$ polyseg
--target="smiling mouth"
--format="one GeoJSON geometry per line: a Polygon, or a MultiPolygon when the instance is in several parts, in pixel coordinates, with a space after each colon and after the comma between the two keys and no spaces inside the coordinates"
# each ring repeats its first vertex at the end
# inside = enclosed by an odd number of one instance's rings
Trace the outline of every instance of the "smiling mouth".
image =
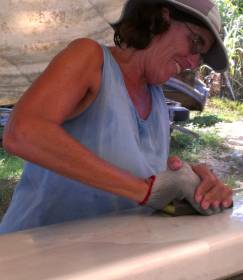
{"type": "Polygon", "coordinates": [[[182,70],[181,66],[176,62],[175,61],[176,69],[177,74],[180,74],[182,70]]]}

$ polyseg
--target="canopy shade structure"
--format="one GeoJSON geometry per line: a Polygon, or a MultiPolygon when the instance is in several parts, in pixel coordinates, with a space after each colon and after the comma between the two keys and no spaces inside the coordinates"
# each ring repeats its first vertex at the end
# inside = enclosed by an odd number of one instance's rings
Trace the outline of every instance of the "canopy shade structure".
{"type": "Polygon", "coordinates": [[[44,69],[53,57],[71,41],[78,38],[85,37],[91,38],[96,40],[102,44],[112,44],[113,40],[113,31],[109,23],[118,19],[125,0],[54,0],[50,1],[44,0],[1,0],[0,20],[0,106],[14,104],[22,94],[38,76],[44,69]]]}

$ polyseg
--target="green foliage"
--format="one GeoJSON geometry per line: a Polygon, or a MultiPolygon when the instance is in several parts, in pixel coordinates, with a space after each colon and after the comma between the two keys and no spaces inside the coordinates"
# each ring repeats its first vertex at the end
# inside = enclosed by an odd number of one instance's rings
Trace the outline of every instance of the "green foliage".
{"type": "Polygon", "coordinates": [[[243,14],[243,4],[242,0],[216,0],[216,2],[220,11],[223,23],[226,25],[230,24],[231,21],[243,14]]]}
{"type": "Polygon", "coordinates": [[[243,1],[241,0],[231,0],[232,4],[235,6],[238,11],[238,14],[243,14],[243,1]]]}
{"type": "Polygon", "coordinates": [[[216,124],[220,122],[224,122],[235,121],[243,118],[243,103],[217,98],[211,98],[208,102],[204,112],[200,113],[195,113],[191,114],[192,118],[188,122],[183,124],[183,125],[187,127],[194,132],[198,134],[197,138],[177,131],[173,131],[171,141],[171,154],[180,156],[184,160],[191,162],[196,162],[200,158],[200,154],[204,153],[206,151],[211,151],[211,153],[218,154],[227,149],[224,143],[224,139],[218,135],[218,133],[214,126],[216,124]]]}
{"type": "Polygon", "coordinates": [[[7,209],[11,200],[13,192],[13,188],[7,187],[1,187],[0,190],[0,220],[7,209]]]}
{"type": "Polygon", "coordinates": [[[243,78],[242,74],[243,64],[243,1],[241,0],[229,1],[231,0],[216,0],[219,7],[222,19],[222,23],[224,27],[224,43],[226,47],[228,53],[230,65],[230,75],[232,82],[233,87],[235,94],[239,99],[243,99],[243,78]]]}
{"type": "Polygon", "coordinates": [[[198,130],[198,137],[194,137],[190,135],[184,134],[180,132],[174,131],[171,138],[171,149],[170,151],[171,155],[177,155],[186,161],[193,162],[197,162],[200,157],[200,153],[206,150],[210,150],[215,153],[219,153],[227,149],[224,144],[224,140],[220,136],[219,137],[214,129],[209,132],[202,132],[198,130]]]}
{"type": "Polygon", "coordinates": [[[1,148],[0,149],[0,180],[18,180],[22,172],[23,166],[24,161],[18,157],[12,156],[8,154],[1,148]]]}
{"type": "Polygon", "coordinates": [[[15,182],[19,179],[23,169],[23,165],[24,161],[18,157],[12,156],[7,153],[1,148],[0,149],[0,220],[1,218],[5,212],[10,202],[13,192],[14,188],[12,187],[17,183],[15,182]]]}
{"type": "Polygon", "coordinates": [[[236,121],[241,119],[242,121],[243,117],[243,103],[235,101],[231,101],[227,99],[213,98],[212,98],[208,101],[205,112],[204,112],[199,115],[203,115],[212,114],[217,115],[217,117],[223,121],[228,122],[236,121]]]}
{"type": "Polygon", "coordinates": [[[215,115],[202,115],[200,116],[196,116],[189,121],[190,124],[191,122],[194,126],[199,127],[210,127],[215,125],[215,124],[223,121],[222,119],[215,115]]]}

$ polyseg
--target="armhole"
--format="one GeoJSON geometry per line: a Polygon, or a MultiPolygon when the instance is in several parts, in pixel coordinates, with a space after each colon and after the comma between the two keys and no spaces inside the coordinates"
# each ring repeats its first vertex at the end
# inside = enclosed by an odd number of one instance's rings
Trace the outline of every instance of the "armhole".
{"type": "Polygon", "coordinates": [[[76,112],[64,121],[69,121],[76,118],[87,111],[97,99],[99,95],[100,90],[102,86],[102,81],[104,80],[105,74],[105,65],[106,47],[101,45],[98,42],[97,44],[101,50],[102,56],[102,62],[100,66],[100,81],[99,86],[98,86],[94,97],[91,101],[87,106],[88,107],[84,107],[84,109],[79,111],[77,108],[77,112],[76,112]]]}
{"type": "Polygon", "coordinates": [[[100,49],[101,49],[102,59],[101,57],[102,62],[100,66],[100,82],[97,88],[96,93],[94,98],[87,108],[85,108],[85,109],[82,113],[86,111],[95,101],[98,98],[100,90],[101,90],[102,86],[102,82],[104,81],[105,77],[105,65],[106,49],[105,49],[106,47],[97,43],[100,49]]]}

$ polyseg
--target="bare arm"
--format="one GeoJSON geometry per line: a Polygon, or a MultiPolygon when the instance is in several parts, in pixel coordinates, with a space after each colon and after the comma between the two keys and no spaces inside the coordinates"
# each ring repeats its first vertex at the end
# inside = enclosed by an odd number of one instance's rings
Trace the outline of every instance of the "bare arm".
{"type": "Polygon", "coordinates": [[[114,166],[99,158],[73,138],[61,127],[64,121],[76,112],[84,109],[93,101],[97,94],[99,88],[101,76],[101,69],[103,62],[103,55],[100,46],[96,43],[87,39],[80,39],[72,43],[63,51],[57,55],[42,74],[25,93],[18,103],[5,130],[3,142],[4,147],[7,151],[65,176],[95,187],[120,195],[139,202],[143,199],[147,191],[148,187],[147,183],[143,180],[134,176],[129,173],[114,166]]]}

